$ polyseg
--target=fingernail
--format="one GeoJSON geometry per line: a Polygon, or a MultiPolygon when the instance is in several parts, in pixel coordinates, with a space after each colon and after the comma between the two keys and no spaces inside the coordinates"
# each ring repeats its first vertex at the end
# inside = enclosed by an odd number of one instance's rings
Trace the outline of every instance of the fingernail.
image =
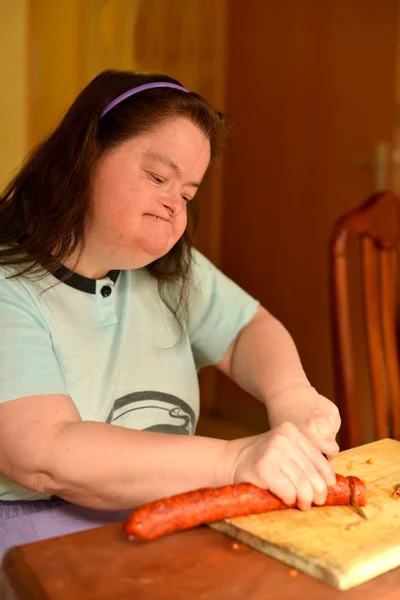
{"type": "Polygon", "coordinates": [[[314,499],[314,504],[319,505],[319,506],[324,504],[326,499],[325,497],[318,497],[314,499]]]}

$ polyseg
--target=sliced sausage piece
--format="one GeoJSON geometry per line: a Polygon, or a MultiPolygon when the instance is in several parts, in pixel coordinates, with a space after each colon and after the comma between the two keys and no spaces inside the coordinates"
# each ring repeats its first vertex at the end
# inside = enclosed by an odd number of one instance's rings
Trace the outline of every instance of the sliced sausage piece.
{"type": "Polygon", "coordinates": [[[352,476],[348,476],[347,479],[349,482],[350,489],[350,493],[353,497],[356,502],[361,506],[365,506],[367,499],[367,492],[366,487],[363,481],[361,481],[358,477],[352,476]]]}
{"type": "MultiPolygon", "coordinates": [[[[131,539],[151,540],[164,535],[178,531],[192,528],[202,524],[214,522],[224,519],[296,507],[296,503],[287,505],[271,492],[248,483],[242,483],[215,488],[203,488],[145,504],[130,515],[125,525],[125,529],[131,539]]],[[[346,505],[350,504],[350,494],[352,490],[358,503],[363,507],[366,502],[366,488],[364,483],[356,477],[346,477],[336,474],[336,484],[329,487],[325,506],[346,505]]]]}

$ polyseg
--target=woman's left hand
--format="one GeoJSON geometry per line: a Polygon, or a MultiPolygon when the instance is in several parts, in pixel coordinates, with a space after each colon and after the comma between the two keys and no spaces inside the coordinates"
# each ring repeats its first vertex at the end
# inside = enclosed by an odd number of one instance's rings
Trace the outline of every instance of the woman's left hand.
{"type": "Polygon", "coordinates": [[[339,447],[335,439],[341,423],[339,412],[335,404],[320,394],[313,387],[305,385],[286,389],[273,398],[267,405],[269,421],[271,429],[285,422],[294,423],[300,431],[306,435],[323,454],[330,460],[338,453],[339,447]]]}

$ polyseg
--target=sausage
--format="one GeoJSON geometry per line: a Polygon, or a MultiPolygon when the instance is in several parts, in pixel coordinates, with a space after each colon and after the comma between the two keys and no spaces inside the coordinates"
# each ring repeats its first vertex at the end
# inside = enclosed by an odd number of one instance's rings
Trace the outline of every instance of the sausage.
{"type": "MultiPolygon", "coordinates": [[[[296,502],[288,505],[271,492],[249,483],[241,483],[215,488],[204,488],[162,499],[146,504],[131,513],[125,524],[125,530],[130,539],[151,540],[170,533],[195,527],[202,524],[214,522],[224,519],[296,507],[296,502]]],[[[324,506],[346,505],[350,503],[350,493],[354,493],[354,497],[361,506],[366,505],[366,487],[363,481],[355,477],[345,477],[341,475],[336,475],[336,485],[328,487],[327,497],[324,506]]]]}
{"type": "Polygon", "coordinates": [[[358,478],[354,476],[348,476],[347,479],[349,482],[350,490],[350,494],[357,503],[361,506],[366,506],[366,487],[364,483],[358,478]]]}

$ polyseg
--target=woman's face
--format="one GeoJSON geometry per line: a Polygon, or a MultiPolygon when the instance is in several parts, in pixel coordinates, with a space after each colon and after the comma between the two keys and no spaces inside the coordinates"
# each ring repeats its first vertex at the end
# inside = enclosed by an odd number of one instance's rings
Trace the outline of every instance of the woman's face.
{"type": "Polygon", "coordinates": [[[82,257],[82,264],[88,277],[101,277],[111,269],[130,269],[142,267],[166,254],[183,234],[187,223],[187,204],[193,199],[207,169],[210,159],[210,142],[195,124],[183,117],[176,117],[160,125],[153,131],[128,140],[103,156],[95,173],[92,190],[93,212],[92,220],[88,228],[85,247],[82,257]]]}

